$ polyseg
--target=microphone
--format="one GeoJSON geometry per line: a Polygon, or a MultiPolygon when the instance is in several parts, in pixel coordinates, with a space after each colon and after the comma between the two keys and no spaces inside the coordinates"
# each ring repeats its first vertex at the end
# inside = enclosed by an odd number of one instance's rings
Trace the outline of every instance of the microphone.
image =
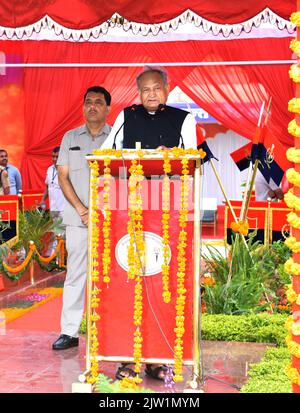
{"type": "Polygon", "coordinates": [[[177,133],[180,132],[179,133],[181,140],[181,146],[184,150],[185,148],[185,147],[182,135],[181,136],[181,131],[178,131],[176,127],[175,126],[173,121],[169,116],[166,110],[166,105],[164,104],[159,104],[158,108],[156,112],[156,113],[163,112],[165,113],[167,118],[168,118],[169,122],[173,128],[177,133]]]}
{"type": "Polygon", "coordinates": [[[119,128],[116,133],[114,137],[114,139],[112,149],[116,149],[116,138],[121,129],[125,126],[124,125],[127,121],[132,115],[136,110],[138,105],[134,104],[132,105],[131,105],[129,114],[128,115],[124,120],[124,121],[119,128]]]}

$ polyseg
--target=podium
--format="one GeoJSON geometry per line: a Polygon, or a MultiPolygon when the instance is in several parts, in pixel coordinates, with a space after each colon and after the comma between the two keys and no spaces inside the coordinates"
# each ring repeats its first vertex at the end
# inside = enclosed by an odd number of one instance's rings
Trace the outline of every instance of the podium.
{"type": "MultiPolygon", "coordinates": [[[[179,270],[178,245],[182,229],[179,225],[182,186],[181,180],[183,158],[188,166],[188,199],[186,205],[186,215],[185,278],[184,333],[182,337],[182,365],[192,366],[192,380],[196,388],[200,378],[200,357],[199,340],[200,306],[200,192],[201,158],[199,151],[183,151],[180,155],[170,152],[168,156],[171,167],[170,177],[169,240],[169,288],[171,295],[170,302],[166,303],[163,299],[162,265],[164,261],[164,254],[162,228],[162,206],[166,195],[163,195],[164,157],[163,151],[147,150],[140,151],[132,150],[115,151],[111,150],[109,155],[103,154],[101,150],[96,150],[93,155],[86,156],[90,167],[90,194],[88,252],[87,308],[86,379],[95,368],[95,363],[108,361],[133,363],[137,360],[133,357],[134,335],[137,328],[134,322],[136,300],[135,281],[128,277],[128,249],[130,244],[128,207],[130,166],[134,161],[143,166],[144,176],[140,186],[140,192],[142,200],[142,234],[144,246],[143,263],[143,272],[141,276],[142,298],[142,320],[139,329],[142,339],[140,362],[155,364],[174,364],[174,345],[178,332],[178,314],[178,285],[181,274],[179,270]],[[109,196],[110,226],[109,241],[105,240],[102,230],[107,212],[104,207],[107,191],[107,174],[104,173],[105,161],[109,157],[110,182],[109,196]],[[102,261],[104,250],[103,243],[110,248],[109,284],[104,282],[102,275],[106,261],[102,261]]],[[[80,381],[86,381],[81,374],[80,381]]]]}

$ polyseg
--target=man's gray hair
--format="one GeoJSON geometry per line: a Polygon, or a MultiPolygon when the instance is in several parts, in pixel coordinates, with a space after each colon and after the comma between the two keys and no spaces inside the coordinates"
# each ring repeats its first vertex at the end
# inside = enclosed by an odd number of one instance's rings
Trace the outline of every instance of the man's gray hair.
{"type": "Polygon", "coordinates": [[[145,66],[144,70],[136,77],[136,80],[138,89],[140,89],[140,81],[143,75],[147,73],[156,73],[160,75],[165,85],[168,85],[168,76],[166,71],[161,67],[149,66],[145,66]]]}

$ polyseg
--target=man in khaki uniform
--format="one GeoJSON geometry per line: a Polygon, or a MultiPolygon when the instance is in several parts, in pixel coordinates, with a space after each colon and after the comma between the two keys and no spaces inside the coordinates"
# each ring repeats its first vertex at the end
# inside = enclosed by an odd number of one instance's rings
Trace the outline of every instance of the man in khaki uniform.
{"type": "Polygon", "coordinates": [[[63,221],[66,226],[66,246],[68,254],[66,281],[64,285],[63,304],[61,319],[61,334],[51,347],[56,351],[78,346],[78,333],[84,309],[84,295],[86,282],[87,260],[87,249],[88,243],[87,234],[89,183],[89,168],[85,156],[92,153],[94,149],[101,147],[110,132],[111,127],[105,122],[110,109],[111,97],[107,90],[99,86],[95,86],[88,89],[84,96],[83,114],[86,122],[83,126],[67,132],[63,137],[57,162],[59,183],[66,200],[63,216],[63,221]]]}

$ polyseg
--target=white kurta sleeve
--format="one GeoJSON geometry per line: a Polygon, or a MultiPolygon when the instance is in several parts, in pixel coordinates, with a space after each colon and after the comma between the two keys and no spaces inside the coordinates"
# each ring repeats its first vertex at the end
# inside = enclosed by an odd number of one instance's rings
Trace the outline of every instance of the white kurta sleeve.
{"type": "Polygon", "coordinates": [[[186,117],[182,125],[181,133],[183,140],[185,148],[185,149],[189,149],[191,148],[196,149],[197,147],[196,126],[196,122],[193,116],[189,113],[186,117]]]}
{"type": "Polygon", "coordinates": [[[116,145],[116,149],[121,149],[123,146],[123,142],[124,136],[123,131],[124,125],[122,128],[121,125],[123,124],[124,120],[124,111],[121,111],[118,116],[107,138],[104,142],[101,147],[101,149],[111,149],[113,146],[115,136],[116,136],[116,140],[115,141],[116,145]]]}

